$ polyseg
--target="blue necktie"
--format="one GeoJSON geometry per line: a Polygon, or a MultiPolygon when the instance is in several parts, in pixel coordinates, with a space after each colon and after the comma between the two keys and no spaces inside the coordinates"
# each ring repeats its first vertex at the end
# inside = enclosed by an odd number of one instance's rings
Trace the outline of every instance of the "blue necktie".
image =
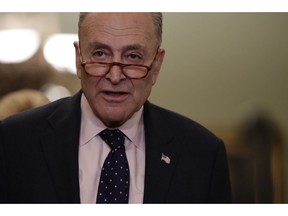
{"type": "Polygon", "coordinates": [[[108,144],[111,150],[105,160],[102,169],[99,183],[96,203],[128,203],[129,187],[129,168],[127,159],[125,151],[124,143],[125,135],[118,129],[106,129],[99,133],[100,137],[108,144]]]}

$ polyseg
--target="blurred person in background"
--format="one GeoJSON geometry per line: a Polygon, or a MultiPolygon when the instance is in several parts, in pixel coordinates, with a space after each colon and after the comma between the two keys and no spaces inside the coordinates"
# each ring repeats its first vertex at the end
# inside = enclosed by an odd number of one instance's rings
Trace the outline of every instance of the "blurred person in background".
{"type": "Polygon", "coordinates": [[[46,104],[50,102],[48,99],[44,94],[39,91],[31,89],[21,89],[23,90],[18,90],[7,94],[0,98],[0,120],[1,120],[19,112],[38,107],[46,104]]]}

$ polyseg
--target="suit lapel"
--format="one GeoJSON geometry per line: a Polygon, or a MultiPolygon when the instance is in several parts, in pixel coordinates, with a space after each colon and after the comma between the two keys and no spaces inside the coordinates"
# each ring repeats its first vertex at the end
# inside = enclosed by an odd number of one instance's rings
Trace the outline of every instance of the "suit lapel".
{"type": "Polygon", "coordinates": [[[78,150],[79,144],[80,122],[81,115],[80,104],[80,92],[78,94],[62,103],[54,113],[47,119],[52,128],[48,133],[43,134],[41,138],[44,155],[48,165],[52,178],[54,182],[57,194],[59,198],[59,202],[66,203],[80,203],[79,188],[78,165],[78,150]]]}
{"type": "Polygon", "coordinates": [[[163,112],[155,106],[147,102],[144,107],[144,116],[146,152],[145,184],[144,195],[144,203],[165,203],[166,198],[169,191],[170,184],[175,168],[177,164],[181,143],[174,138],[174,131],[171,127],[171,125],[167,125],[163,120],[166,116],[162,116],[163,112]]]}
{"type": "MultiPolygon", "coordinates": [[[[73,97],[62,103],[54,113],[47,119],[51,127],[49,131],[42,135],[41,139],[44,155],[46,160],[59,198],[59,202],[66,203],[80,203],[78,164],[79,135],[80,131],[81,113],[80,104],[81,92],[73,97]]],[[[148,102],[144,106],[145,144],[146,142],[146,161],[145,168],[144,203],[165,203],[166,198],[169,191],[170,184],[178,159],[181,146],[181,141],[175,139],[173,127],[161,121],[167,116],[160,116],[164,113],[160,109],[148,102]]]]}

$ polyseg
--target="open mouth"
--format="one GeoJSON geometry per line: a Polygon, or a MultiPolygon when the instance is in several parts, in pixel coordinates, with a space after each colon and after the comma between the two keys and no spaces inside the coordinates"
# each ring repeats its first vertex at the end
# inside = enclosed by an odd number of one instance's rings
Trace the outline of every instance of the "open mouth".
{"type": "Polygon", "coordinates": [[[125,95],[128,93],[124,92],[115,92],[109,91],[105,91],[102,93],[112,96],[118,96],[125,95]]]}
{"type": "Polygon", "coordinates": [[[118,102],[116,103],[122,102],[126,100],[129,94],[127,92],[121,91],[104,91],[102,92],[103,96],[103,97],[106,101],[111,102],[118,102]]]}

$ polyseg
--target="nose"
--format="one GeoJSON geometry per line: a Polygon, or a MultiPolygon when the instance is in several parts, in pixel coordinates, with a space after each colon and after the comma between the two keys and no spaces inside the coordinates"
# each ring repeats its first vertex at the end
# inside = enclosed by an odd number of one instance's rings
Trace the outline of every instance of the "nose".
{"type": "Polygon", "coordinates": [[[122,72],[122,67],[120,65],[114,64],[116,65],[112,65],[109,71],[109,73],[107,73],[106,78],[110,80],[112,84],[115,84],[113,85],[120,83],[122,79],[123,80],[127,78],[125,76],[122,72]]]}

